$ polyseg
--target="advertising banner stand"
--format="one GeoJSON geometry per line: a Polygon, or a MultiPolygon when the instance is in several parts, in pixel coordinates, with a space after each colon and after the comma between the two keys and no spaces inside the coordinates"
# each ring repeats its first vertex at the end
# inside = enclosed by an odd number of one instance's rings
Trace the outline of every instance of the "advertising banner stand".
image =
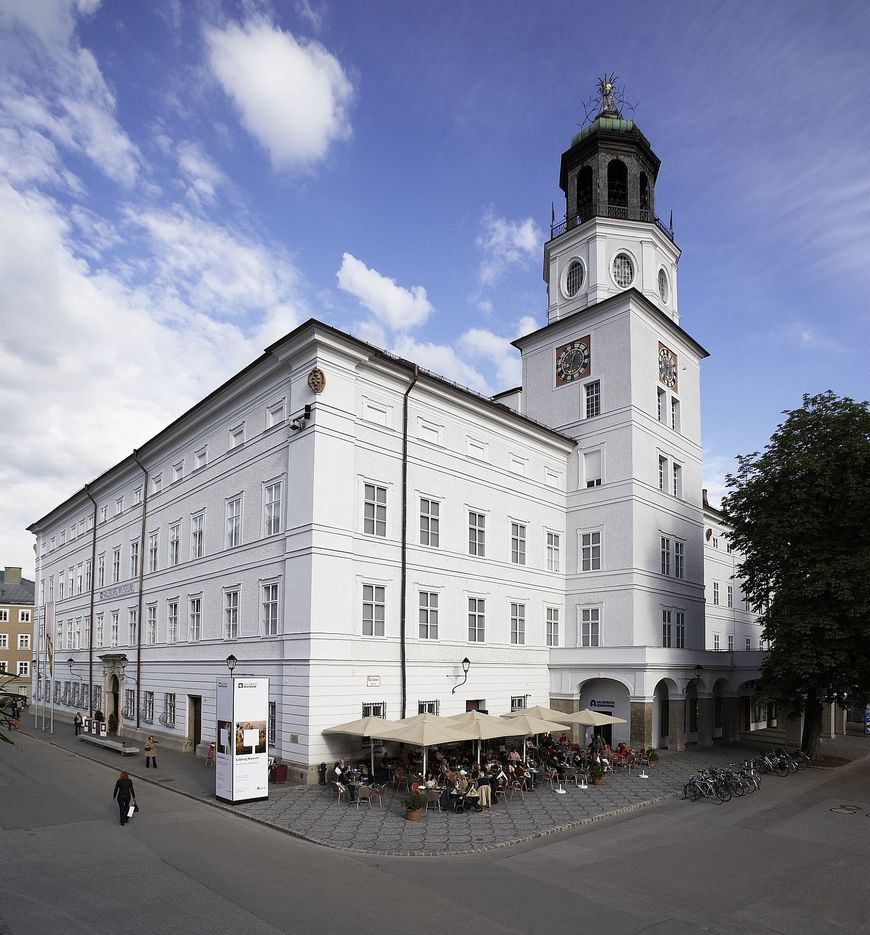
{"type": "Polygon", "coordinates": [[[215,798],[230,803],[255,801],[268,799],[268,716],[269,678],[231,675],[217,678],[216,707],[215,798]]]}

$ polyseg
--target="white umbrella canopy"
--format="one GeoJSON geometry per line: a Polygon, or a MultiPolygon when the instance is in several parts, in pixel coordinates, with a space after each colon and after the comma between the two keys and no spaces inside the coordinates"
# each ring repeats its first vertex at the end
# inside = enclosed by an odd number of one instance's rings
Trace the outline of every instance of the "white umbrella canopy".
{"type": "Polygon", "coordinates": [[[463,740],[475,739],[476,734],[451,722],[446,718],[431,714],[420,714],[393,723],[388,727],[373,730],[369,735],[374,738],[392,740],[423,748],[423,768],[425,774],[427,759],[427,747],[434,745],[459,742],[463,740]]]}
{"type": "Polygon", "coordinates": [[[506,718],[514,718],[524,716],[530,716],[545,720],[556,722],[560,722],[564,716],[563,713],[553,709],[539,705],[531,708],[523,709],[519,709],[508,714],[502,716],[506,718]]]}
{"type": "Polygon", "coordinates": [[[472,710],[446,718],[446,720],[475,732],[474,737],[478,742],[477,747],[477,762],[480,763],[481,741],[489,739],[524,735],[524,725],[519,725],[512,721],[482,713],[481,711],[472,710]]]}
{"type": "Polygon", "coordinates": [[[586,727],[594,727],[614,724],[619,723],[627,723],[626,719],[596,711],[589,709],[583,709],[575,713],[562,715],[561,718],[566,724],[575,724],[586,727]]]}
{"type": "MultiPolygon", "coordinates": [[[[394,725],[400,723],[396,721],[389,721],[383,718],[370,716],[324,729],[321,734],[344,734],[361,737],[371,737],[370,729],[375,728],[381,728],[387,725],[394,725]]],[[[374,776],[374,744],[370,746],[371,758],[371,771],[374,776]]]]}
{"type": "MultiPolygon", "coordinates": [[[[509,715],[504,715],[504,719],[523,727],[524,735],[535,735],[543,733],[551,733],[555,731],[561,731],[567,729],[565,724],[536,716],[533,712],[541,708],[513,712],[509,715]]],[[[524,748],[524,761],[526,757],[526,752],[524,748]]]]}

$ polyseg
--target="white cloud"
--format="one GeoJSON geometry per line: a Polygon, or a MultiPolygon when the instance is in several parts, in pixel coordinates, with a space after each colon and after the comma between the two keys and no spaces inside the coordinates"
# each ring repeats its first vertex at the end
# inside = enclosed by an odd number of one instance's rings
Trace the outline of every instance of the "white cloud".
{"type": "Polygon", "coordinates": [[[510,341],[487,330],[478,328],[466,331],[460,339],[460,347],[469,357],[486,359],[494,365],[502,388],[513,387],[520,384],[522,375],[521,361],[518,351],[510,345],[510,341]]]}
{"type": "Polygon", "coordinates": [[[339,288],[357,298],[379,321],[395,331],[401,332],[422,325],[433,311],[424,287],[415,285],[409,289],[399,286],[395,281],[370,268],[349,253],[344,253],[337,278],[339,288]]]}
{"type": "Polygon", "coordinates": [[[412,337],[406,335],[400,337],[392,350],[397,355],[421,364],[425,369],[485,395],[489,395],[489,389],[485,378],[476,370],[462,359],[452,347],[415,341],[412,337]]]}
{"type": "Polygon", "coordinates": [[[187,140],[178,142],[176,149],[176,155],[180,172],[188,184],[188,196],[193,203],[214,201],[219,187],[226,185],[228,179],[196,142],[187,140]]]}
{"type": "Polygon", "coordinates": [[[479,270],[479,278],[483,285],[490,286],[495,283],[513,266],[534,260],[538,255],[542,238],[542,233],[532,218],[527,218],[521,221],[513,221],[495,216],[489,211],[482,220],[482,232],[477,239],[477,246],[483,252],[479,270]]]}
{"type": "Polygon", "coordinates": [[[737,468],[737,462],[735,458],[712,454],[704,450],[703,457],[703,486],[707,490],[709,503],[716,508],[719,508],[722,497],[727,493],[725,478],[729,473],[733,474],[737,468]]]}
{"type": "Polygon", "coordinates": [[[351,131],[348,109],[353,96],[353,86],[338,60],[315,40],[301,40],[273,26],[263,18],[249,20],[244,26],[232,24],[222,29],[208,29],[205,34],[212,71],[237,108],[243,125],[268,152],[275,168],[307,168],[323,158],[333,142],[349,138],[351,131]]]}
{"type": "Polygon", "coordinates": [[[297,14],[302,19],[309,24],[314,32],[319,33],[321,29],[325,10],[323,6],[317,6],[311,3],[310,0],[297,0],[295,7],[297,14]]]}

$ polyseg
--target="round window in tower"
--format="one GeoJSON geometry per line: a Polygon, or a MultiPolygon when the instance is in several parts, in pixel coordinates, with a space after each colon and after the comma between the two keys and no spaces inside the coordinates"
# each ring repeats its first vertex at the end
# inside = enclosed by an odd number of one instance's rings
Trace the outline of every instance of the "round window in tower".
{"type": "Polygon", "coordinates": [[[667,304],[669,300],[669,283],[666,271],[662,267],[658,273],[658,292],[663,303],[667,304]]]}
{"type": "Polygon", "coordinates": [[[613,258],[612,271],[613,279],[620,288],[627,288],[632,284],[634,277],[634,265],[630,256],[625,253],[619,253],[613,258]]]}
{"type": "Polygon", "coordinates": [[[584,268],[582,263],[578,260],[573,260],[568,267],[565,282],[565,294],[570,298],[575,296],[579,291],[583,284],[584,278],[584,268]]]}

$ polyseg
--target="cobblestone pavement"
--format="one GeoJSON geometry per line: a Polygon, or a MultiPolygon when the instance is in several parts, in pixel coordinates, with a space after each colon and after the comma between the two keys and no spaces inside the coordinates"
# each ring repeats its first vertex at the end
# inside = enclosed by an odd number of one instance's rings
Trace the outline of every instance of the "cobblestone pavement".
{"type": "MultiPolygon", "coordinates": [[[[607,774],[604,785],[580,789],[570,782],[559,795],[548,784],[477,813],[427,812],[419,823],[404,819],[403,794],[387,788],[382,806],[336,802],[331,786],[270,785],[269,800],[229,806],[214,799],[214,772],[190,754],[161,749],[158,771],[145,770],[143,757],[127,757],[78,741],[69,724],[56,724],[54,736],[32,728],[33,719],[27,714],[22,733],[48,741],[76,755],[84,756],[118,769],[127,769],[137,781],[159,785],[319,844],[359,853],[427,856],[468,853],[513,845],[678,797],[687,778],[700,767],[726,765],[756,754],[760,747],[728,745],[672,753],[663,750],[655,767],[646,769],[647,778],[641,778],[640,770],[607,774]]],[[[852,760],[870,755],[870,737],[850,735],[824,742],[823,753],[852,760]]],[[[800,783],[803,773],[788,777],[766,777],[758,794],[763,796],[765,783],[800,783]]],[[[709,807],[709,803],[687,803],[687,807],[709,807]]],[[[739,801],[725,807],[739,807],[739,801]]]]}

